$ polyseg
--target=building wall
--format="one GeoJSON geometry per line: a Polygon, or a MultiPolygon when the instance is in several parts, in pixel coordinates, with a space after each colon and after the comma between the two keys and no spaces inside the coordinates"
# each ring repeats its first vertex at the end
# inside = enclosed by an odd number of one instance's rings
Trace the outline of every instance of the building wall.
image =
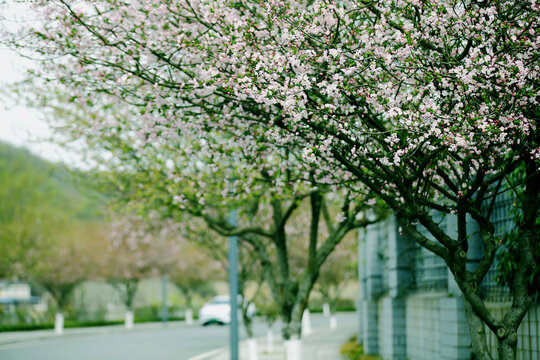
{"type": "MultiPolygon", "coordinates": [[[[524,318],[518,330],[518,349],[517,360],[540,360],[540,304],[537,303],[532,306],[527,314],[524,318]]],[[[508,302],[504,303],[489,303],[488,308],[497,319],[501,320],[505,311],[512,305],[508,302]]],[[[496,353],[497,343],[495,335],[486,328],[488,346],[492,349],[492,354],[494,354],[494,359],[498,358],[496,353]]]]}
{"type": "MultiPolygon", "coordinates": [[[[385,222],[368,227],[359,239],[359,260],[361,321],[359,335],[363,342],[367,354],[377,354],[388,360],[470,360],[471,343],[469,329],[465,314],[463,299],[451,273],[447,277],[435,259],[431,259],[429,254],[419,253],[416,244],[412,244],[400,234],[394,218],[385,222]],[[381,236],[385,237],[383,242],[381,236]]],[[[540,304],[535,302],[524,319],[518,331],[518,360],[540,360],[540,304]]],[[[498,302],[488,303],[488,307],[496,317],[500,318],[510,304],[497,298],[498,302]]],[[[481,249],[474,242],[471,244],[470,261],[473,267],[481,249]]],[[[494,335],[488,331],[488,343],[496,360],[496,340],[494,335]]],[[[450,217],[446,223],[448,234],[455,230],[455,220],[450,217]]]]}
{"type": "Polygon", "coordinates": [[[416,295],[408,296],[406,302],[406,322],[407,344],[406,348],[407,358],[418,360],[432,360],[438,358],[439,350],[440,335],[439,326],[440,312],[439,303],[440,298],[447,294],[440,294],[436,293],[434,294],[416,295]]]}

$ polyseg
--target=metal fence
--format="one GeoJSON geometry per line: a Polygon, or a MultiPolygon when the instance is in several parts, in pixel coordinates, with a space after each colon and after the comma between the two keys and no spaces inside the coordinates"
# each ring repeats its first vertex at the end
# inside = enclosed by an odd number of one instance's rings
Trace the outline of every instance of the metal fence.
{"type": "MultiPolygon", "coordinates": [[[[443,259],[426,249],[417,244],[413,249],[413,274],[412,288],[416,290],[442,290],[447,288],[448,284],[448,273],[447,266],[443,259]]],[[[442,229],[446,229],[446,219],[438,214],[434,214],[434,219],[442,229]]],[[[422,226],[418,224],[418,228],[421,234],[432,240],[435,238],[422,226]]]]}
{"type": "MultiPolygon", "coordinates": [[[[490,219],[495,227],[494,235],[497,242],[502,242],[506,234],[514,230],[515,220],[514,222],[515,212],[514,203],[515,199],[511,192],[506,192],[497,196],[497,198],[490,219]]],[[[494,262],[481,284],[480,293],[485,299],[493,301],[505,301],[510,299],[510,295],[509,288],[500,284],[497,280],[498,274],[498,261],[496,257],[494,262]]],[[[501,244],[497,252],[506,251],[505,246],[501,244]]]]}

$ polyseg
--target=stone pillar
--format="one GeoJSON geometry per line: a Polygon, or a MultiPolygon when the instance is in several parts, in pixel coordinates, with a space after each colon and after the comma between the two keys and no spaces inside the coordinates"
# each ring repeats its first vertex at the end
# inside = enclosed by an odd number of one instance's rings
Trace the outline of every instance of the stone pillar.
{"type": "Polygon", "coordinates": [[[356,304],[358,323],[357,336],[357,343],[363,343],[363,329],[364,325],[363,316],[363,304],[365,300],[366,289],[365,268],[365,238],[366,234],[364,229],[360,229],[358,236],[358,268],[359,290],[359,294],[358,300],[356,304]]]}
{"type": "Polygon", "coordinates": [[[381,260],[378,254],[378,231],[380,231],[379,224],[374,224],[367,227],[363,233],[361,249],[361,264],[359,265],[361,269],[361,276],[360,289],[362,328],[361,332],[363,337],[364,350],[366,354],[379,354],[378,336],[379,332],[378,325],[378,305],[377,300],[380,296],[382,292],[382,269],[381,260]]]}
{"type": "Polygon", "coordinates": [[[387,220],[389,230],[388,233],[388,268],[389,274],[388,278],[389,282],[388,286],[390,297],[395,298],[403,297],[406,294],[412,283],[412,277],[410,265],[414,259],[412,257],[413,253],[414,243],[406,237],[402,236],[399,231],[400,227],[394,216],[393,216],[387,220]]]}
{"type": "Polygon", "coordinates": [[[412,275],[410,269],[410,265],[412,253],[411,249],[414,245],[410,240],[400,234],[399,225],[396,219],[392,215],[385,223],[388,228],[387,250],[388,264],[387,268],[389,272],[388,277],[388,293],[389,297],[385,299],[383,304],[385,320],[385,324],[384,335],[388,340],[381,352],[382,357],[394,360],[401,360],[405,359],[407,355],[406,346],[406,327],[405,296],[412,282],[412,275]]]}
{"type": "Polygon", "coordinates": [[[379,250],[378,235],[379,231],[383,231],[383,225],[386,226],[386,222],[379,223],[371,225],[366,228],[366,241],[364,250],[365,252],[365,279],[366,283],[365,290],[366,290],[365,297],[369,299],[377,299],[383,294],[383,267],[382,260],[379,255],[379,250]]]}
{"type": "Polygon", "coordinates": [[[406,305],[404,297],[397,298],[387,297],[382,300],[383,315],[384,313],[383,329],[379,329],[384,333],[384,344],[380,344],[380,354],[384,359],[395,360],[403,360],[407,358],[406,315],[406,305]]]}
{"type": "Polygon", "coordinates": [[[369,300],[367,299],[363,301],[362,307],[363,329],[363,338],[364,352],[367,354],[371,354],[376,355],[379,353],[378,334],[378,305],[377,301],[369,300]]]}
{"type": "Polygon", "coordinates": [[[439,303],[440,309],[440,323],[439,327],[440,331],[440,341],[439,345],[440,353],[439,359],[444,360],[467,360],[471,358],[470,348],[471,344],[469,329],[465,313],[463,297],[453,297],[441,298],[439,303]]]}

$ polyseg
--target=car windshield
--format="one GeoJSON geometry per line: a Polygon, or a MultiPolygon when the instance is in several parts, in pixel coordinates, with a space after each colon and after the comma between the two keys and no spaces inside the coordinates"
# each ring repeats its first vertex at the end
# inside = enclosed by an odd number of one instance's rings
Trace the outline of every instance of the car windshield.
{"type": "Polygon", "coordinates": [[[211,299],[209,303],[212,304],[229,304],[229,299],[227,298],[213,298],[215,299],[211,299]]]}

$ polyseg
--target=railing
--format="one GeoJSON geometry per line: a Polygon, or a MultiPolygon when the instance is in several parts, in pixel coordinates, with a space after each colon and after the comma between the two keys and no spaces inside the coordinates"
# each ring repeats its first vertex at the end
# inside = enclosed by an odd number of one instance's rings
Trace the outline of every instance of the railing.
{"type": "MultiPolygon", "coordinates": [[[[415,245],[413,249],[414,255],[412,288],[416,290],[440,290],[447,289],[448,283],[448,273],[447,266],[443,259],[419,245],[415,245]]],[[[446,219],[438,215],[434,215],[434,219],[442,229],[446,229],[446,219]]],[[[432,240],[435,238],[422,226],[418,224],[418,228],[421,234],[432,240]]]]}
{"type": "MultiPolygon", "coordinates": [[[[510,192],[506,192],[499,195],[496,200],[493,211],[490,219],[495,227],[495,231],[494,234],[496,241],[501,242],[506,234],[514,230],[515,221],[514,220],[515,212],[513,204],[515,199],[510,192]]],[[[504,301],[510,299],[510,294],[508,286],[501,285],[497,282],[498,272],[498,261],[496,257],[490,269],[481,284],[479,291],[482,297],[488,300],[495,301],[504,301]]],[[[501,244],[498,251],[504,251],[506,250],[505,246],[501,244]]]]}

